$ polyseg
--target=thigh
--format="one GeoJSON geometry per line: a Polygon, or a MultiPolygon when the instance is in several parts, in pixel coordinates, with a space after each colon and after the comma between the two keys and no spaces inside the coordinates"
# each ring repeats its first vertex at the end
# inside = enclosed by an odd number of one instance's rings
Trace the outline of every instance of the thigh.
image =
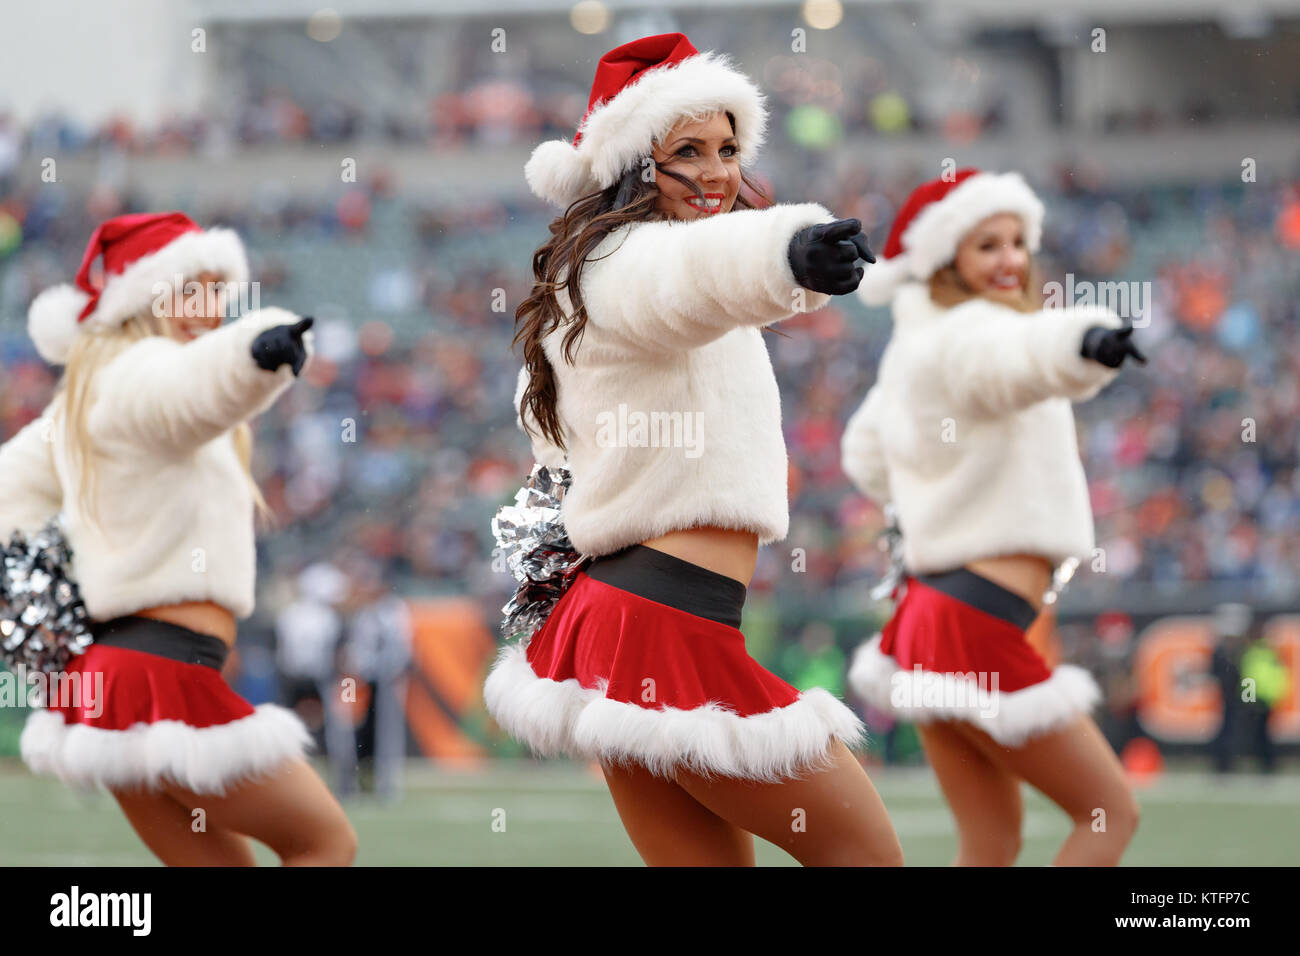
{"type": "Polygon", "coordinates": [[[773,784],[725,777],[704,777],[683,771],[676,776],[679,783],[697,801],[723,819],[777,845],[807,865],[902,865],[902,852],[885,807],[863,768],[841,740],[832,740],[828,767],[802,777],[773,784]]]}
{"type": "Polygon", "coordinates": [[[224,795],[200,794],[175,786],[167,790],[183,807],[203,809],[210,824],[251,836],[270,847],[283,858],[297,856],[356,838],[342,808],[322,780],[304,759],[296,758],[273,774],[231,787],[224,795]]]}
{"type": "Polygon", "coordinates": [[[1011,865],[1019,852],[1023,812],[1019,778],[992,759],[965,737],[952,721],[933,721],[916,725],[926,754],[958,826],[960,845],[957,863],[963,865],[1011,865]]]}
{"type": "Polygon", "coordinates": [[[1023,779],[1058,805],[1076,822],[1092,821],[1100,810],[1126,818],[1136,814],[1136,805],[1122,767],[1113,750],[1090,717],[1080,716],[1062,729],[1035,737],[1014,748],[999,744],[981,730],[969,724],[962,724],[960,729],[969,740],[992,760],[1023,779]]]}
{"type": "Polygon", "coordinates": [[[617,810],[631,841],[647,865],[711,865],[754,866],[754,847],[750,834],[714,814],[673,781],[653,774],[639,764],[601,764],[617,810]]]}
{"type": "Polygon", "coordinates": [[[136,833],[146,845],[166,866],[256,866],[252,849],[244,837],[235,832],[203,823],[201,829],[196,829],[196,818],[192,811],[164,792],[137,790],[114,790],[113,794],[136,833]]]}

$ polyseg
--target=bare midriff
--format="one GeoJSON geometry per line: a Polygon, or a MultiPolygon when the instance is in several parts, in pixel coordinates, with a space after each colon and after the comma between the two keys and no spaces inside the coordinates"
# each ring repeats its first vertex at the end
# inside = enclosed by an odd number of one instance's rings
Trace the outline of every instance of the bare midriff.
{"type": "Polygon", "coordinates": [[[146,617],[179,625],[201,633],[217,637],[229,647],[233,647],[236,635],[236,620],[232,612],[220,605],[209,601],[196,602],[185,602],[148,608],[134,612],[135,616],[146,617]]]}
{"type": "Polygon", "coordinates": [[[754,532],[705,526],[669,532],[640,543],[644,546],[664,552],[741,582],[748,587],[756,565],[758,546],[758,535],[754,532]]]}
{"type": "Polygon", "coordinates": [[[1036,611],[1041,610],[1043,596],[1050,585],[1054,569],[1049,560],[1039,555],[1017,554],[976,560],[965,564],[966,569],[984,577],[1026,599],[1036,611]]]}

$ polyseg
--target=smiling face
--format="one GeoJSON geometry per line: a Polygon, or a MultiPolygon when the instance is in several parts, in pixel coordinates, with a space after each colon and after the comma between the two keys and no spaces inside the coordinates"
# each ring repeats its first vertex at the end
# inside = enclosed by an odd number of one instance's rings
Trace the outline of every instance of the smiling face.
{"type": "Polygon", "coordinates": [[[1023,301],[1029,274],[1029,255],[1026,245],[1023,225],[1018,215],[1002,212],[986,218],[969,231],[958,246],[954,264],[958,275],[968,288],[977,295],[1011,305],[1023,301]]]}
{"type": "Polygon", "coordinates": [[[167,320],[172,336],[183,342],[191,341],[199,336],[220,326],[224,318],[225,298],[224,277],[216,273],[204,272],[187,279],[181,295],[173,297],[173,306],[168,313],[167,320]]]}
{"type": "Polygon", "coordinates": [[[702,119],[682,121],[653,146],[652,155],[656,165],[655,182],[660,193],[655,208],[666,218],[684,220],[696,219],[731,211],[739,193],[741,178],[738,142],[726,112],[719,112],[702,119]],[[668,171],[694,181],[706,195],[701,201],[687,185],[664,173],[668,171]]]}

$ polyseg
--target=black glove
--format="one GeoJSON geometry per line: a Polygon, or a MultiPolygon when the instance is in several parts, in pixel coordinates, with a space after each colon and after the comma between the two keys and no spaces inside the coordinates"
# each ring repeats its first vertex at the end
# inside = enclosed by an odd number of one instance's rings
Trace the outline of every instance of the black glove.
{"type": "Polygon", "coordinates": [[[870,263],[877,261],[869,248],[859,220],[848,219],[806,227],[795,234],[788,247],[788,259],[793,273],[800,286],[814,291],[837,295],[847,294],[856,290],[864,274],[863,268],[855,263],[859,257],[870,263]]]}
{"type": "Polygon", "coordinates": [[[1111,368],[1120,368],[1126,356],[1130,356],[1141,365],[1146,365],[1147,359],[1131,339],[1133,328],[1130,321],[1126,320],[1121,328],[1094,326],[1088,329],[1083,338],[1080,354],[1084,357],[1111,368]]]}
{"type": "Polygon", "coordinates": [[[269,328],[260,333],[252,343],[251,352],[252,356],[260,368],[269,371],[276,371],[282,364],[291,363],[293,374],[297,376],[306,360],[307,352],[302,340],[303,334],[313,325],[314,317],[305,317],[294,324],[285,324],[269,328]]]}

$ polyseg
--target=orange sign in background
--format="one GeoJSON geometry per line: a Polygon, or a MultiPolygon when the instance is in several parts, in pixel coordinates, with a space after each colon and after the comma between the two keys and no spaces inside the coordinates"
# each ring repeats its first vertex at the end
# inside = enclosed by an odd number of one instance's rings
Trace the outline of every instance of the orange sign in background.
{"type": "Polygon", "coordinates": [[[462,724],[468,716],[482,712],[482,684],[488,664],[496,649],[496,640],[484,624],[480,607],[472,600],[450,598],[411,601],[413,679],[408,682],[406,714],[409,725],[423,753],[440,761],[473,765],[487,759],[487,749],[466,732],[462,724]]]}
{"type": "MultiPolygon", "coordinates": [[[[1222,722],[1222,703],[1219,685],[1209,670],[1214,644],[1213,620],[1209,615],[1163,617],[1149,624],[1138,635],[1133,665],[1139,692],[1138,719],[1147,735],[1172,743],[1204,743],[1214,738],[1222,722]]],[[[1266,622],[1263,633],[1292,675],[1289,696],[1273,708],[1269,723],[1270,736],[1277,742],[1300,741],[1300,615],[1277,615],[1266,622]]]]}

